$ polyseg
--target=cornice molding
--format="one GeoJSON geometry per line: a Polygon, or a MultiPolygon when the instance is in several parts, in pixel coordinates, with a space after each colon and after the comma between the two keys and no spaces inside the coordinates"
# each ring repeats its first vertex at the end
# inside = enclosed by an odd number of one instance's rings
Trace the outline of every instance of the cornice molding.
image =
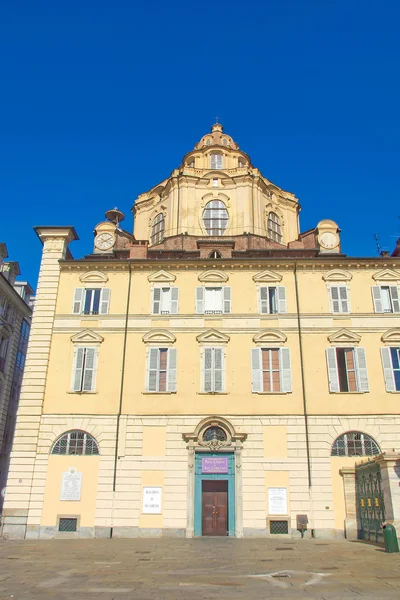
{"type": "Polygon", "coordinates": [[[230,340],[230,336],[215,329],[211,328],[197,336],[196,339],[199,343],[204,343],[202,344],[210,343],[227,344],[230,340]]]}
{"type": "Polygon", "coordinates": [[[176,275],[174,275],[162,269],[154,273],[150,274],[147,278],[149,282],[154,283],[171,283],[175,282],[176,278],[176,275]]]}
{"type": "Polygon", "coordinates": [[[327,340],[331,343],[345,343],[358,344],[361,340],[361,336],[354,332],[346,328],[342,328],[328,336],[327,340]]]}
{"type": "Polygon", "coordinates": [[[85,329],[76,334],[71,337],[71,342],[75,344],[82,343],[99,344],[103,342],[105,338],[94,331],[89,329],[85,329]]]}
{"type": "Polygon", "coordinates": [[[259,283],[279,283],[282,279],[282,275],[273,271],[267,270],[262,271],[256,274],[252,277],[254,282],[259,283]]]}
{"type": "Polygon", "coordinates": [[[393,328],[388,330],[383,334],[381,338],[382,342],[389,344],[390,343],[400,343],[400,328],[393,328]]]}
{"type": "Polygon", "coordinates": [[[392,282],[399,282],[400,280],[400,272],[397,271],[389,268],[385,268],[385,269],[379,271],[372,276],[372,277],[375,281],[392,282]]]}

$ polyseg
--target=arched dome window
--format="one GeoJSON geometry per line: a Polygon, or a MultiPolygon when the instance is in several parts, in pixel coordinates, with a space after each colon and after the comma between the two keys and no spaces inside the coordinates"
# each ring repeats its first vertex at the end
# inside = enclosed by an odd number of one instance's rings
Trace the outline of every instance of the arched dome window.
{"type": "Polygon", "coordinates": [[[228,212],[223,202],[219,200],[212,200],[206,204],[203,214],[203,223],[208,235],[215,236],[220,236],[224,234],[227,228],[229,219],[228,212]]]}
{"type": "Polygon", "coordinates": [[[78,430],[73,430],[62,435],[56,442],[51,450],[51,454],[56,455],[99,455],[99,450],[98,445],[94,437],[84,431],[78,430]]]}
{"type": "Polygon", "coordinates": [[[204,431],[203,437],[203,441],[208,442],[217,441],[222,442],[227,441],[227,437],[226,433],[221,427],[217,426],[212,426],[208,428],[204,431]]]}
{"type": "Polygon", "coordinates": [[[268,216],[268,225],[267,223],[268,236],[270,240],[278,243],[282,243],[282,233],[281,229],[280,220],[278,216],[275,212],[270,212],[268,216]]]}
{"type": "Polygon", "coordinates": [[[331,456],[371,456],[379,454],[380,450],[376,442],[368,435],[358,431],[350,431],[339,436],[335,441],[332,447],[331,456]]]}
{"type": "Polygon", "coordinates": [[[165,227],[165,221],[164,216],[161,212],[153,219],[152,229],[151,233],[150,240],[151,245],[159,244],[163,240],[165,227]]]}

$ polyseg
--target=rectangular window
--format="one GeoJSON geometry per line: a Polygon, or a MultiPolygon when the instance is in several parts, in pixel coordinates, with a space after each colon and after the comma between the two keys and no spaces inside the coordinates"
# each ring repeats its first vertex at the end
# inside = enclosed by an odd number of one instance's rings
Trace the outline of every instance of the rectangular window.
{"type": "Polygon", "coordinates": [[[59,521],[59,529],[57,529],[61,532],[76,532],[77,530],[77,518],[60,518],[59,521]]]}
{"type": "Polygon", "coordinates": [[[326,350],[330,392],[368,392],[369,388],[366,361],[365,349],[361,348],[329,348],[326,350]]]}
{"type": "Polygon", "coordinates": [[[174,287],[157,287],[152,289],[152,314],[178,314],[178,308],[179,292],[178,288],[174,287]]]}
{"type": "Polygon", "coordinates": [[[95,390],[95,376],[97,357],[97,348],[82,347],[78,347],[75,352],[74,365],[72,383],[72,390],[76,392],[90,392],[95,390]]]}
{"type": "Polygon", "coordinates": [[[397,286],[372,286],[372,293],[375,313],[400,313],[400,303],[399,290],[397,286]]]}
{"type": "Polygon", "coordinates": [[[330,289],[331,313],[350,313],[349,300],[349,295],[348,290],[346,286],[331,286],[330,289]]]}
{"type": "Polygon", "coordinates": [[[97,315],[98,314],[108,314],[109,310],[110,292],[110,288],[98,288],[94,289],[88,288],[76,288],[74,293],[73,310],[73,314],[97,315]]]}
{"type": "Polygon", "coordinates": [[[267,314],[286,313],[286,288],[283,286],[270,286],[266,287],[259,287],[259,311],[263,314],[267,314]]]}
{"type": "Polygon", "coordinates": [[[205,392],[213,393],[223,392],[225,383],[224,370],[224,348],[204,348],[202,356],[202,391],[205,392]]]}
{"type": "Polygon", "coordinates": [[[200,287],[196,288],[196,314],[231,314],[231,288],[226,286],[223,287],[200,287]]]}
{"type": "Polygon", "coordinates": [[[175,348],[149,348],[148,356],[147,379],[146,390],[149,392],[176,392],[176,387],[177,352],[175,348]]]}
{"type": "Polygon", "coordinates": [[[223,159],[222,154],[211,154],[210,157],[210,165],[211,169],[222,169],[223,167],[223,159]]]}
{"type": "Polygon", "coordinates": [[[386,390],[390,392],[400,391],[400,348],[396,347],[386,347],[381,349],[382,360],[385,380],[386,390]]]}
{"type": "Polygon", "coordinates": [[[288,392],[292,391],[290,351],[288,348],[253,348],[251,352],[252,362],[252,392],[258,392],[271,393],[288,392]]]}
{"type": "Polygon", "coordinates": [[[213,179],[212,182],[214,188],[219,186],[219,180],[217,179],[213,179]]]}

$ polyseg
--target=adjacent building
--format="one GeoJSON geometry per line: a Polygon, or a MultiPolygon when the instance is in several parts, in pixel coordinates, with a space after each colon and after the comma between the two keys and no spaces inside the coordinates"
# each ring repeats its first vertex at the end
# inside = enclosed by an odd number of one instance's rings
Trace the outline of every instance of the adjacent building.
{"type": "Polygon", "coordinates": [[[350,257],[342,252],[339,226],[321,214],[315,229],[299,230],[299,199],[266,178],[219,124],[215,124],[165,180],[137,198],[134,207],[134,234],[122,230],[123,213],[113,208],[95,228],[93,254],[74,260],[68,245],[78,237],[73,227],[36,227],[43,253],[5,503],[3,536],[25,538],[72,536],[89,537],[186,536],[218,535],[241,536],[299,535],[300,522],[316,537],[342,537],[354,533],[355,524],[344,480],[358,459],[400,450],[400,256],[350,257]]]}

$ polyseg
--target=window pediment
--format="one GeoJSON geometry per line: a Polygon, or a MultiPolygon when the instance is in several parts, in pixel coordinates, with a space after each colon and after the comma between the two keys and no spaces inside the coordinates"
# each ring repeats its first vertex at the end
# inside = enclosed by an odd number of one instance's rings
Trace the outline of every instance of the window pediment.
{"type": "Polygon", "coordinates": [[[257,344],[271,344],[280,345],[286,343],[288,337],[282,331],[275,329],[266,329],[261,331],[254,335],[253,340],[257,344]]]}
{"type": "Polygon", "coordinates": [[[322,277],[324,281],[350,281],[352,278],[352,274],[347,271],[339,269],[332,269],[323,275],[322,277]]]}
{"type": "Polygon", "coordinates": [[[198,280],[201,282],[206,283],[210,282],[215,283],[215,282],[219,283],[223,283],[227,282],[229,278],[227,274],[224,272],[217,270],[209,270],[202,273],[198,276],[198,280]]]}
{"type": "Polygon", "coordinates": [[[393,328],[388,330],[382,335],[381,340],[385,343],[395,343],[399,344],[400,342],[400,328],[393,328]]]}
{"type": "Polygon", "coordinates": [[[176,276],[164,270],[160,270],[148,276],[148,281],[154,283],[171,283],[175,282],[176,278],[176,276]]]}
{"type": "Polygon", "coordinates": [[[104,337],[103,337],[94,331],[89,329],[84,329],[86,330],[81,331],[71,337],[71,340],[73,344],[79,343],[83,343],[88,344],[86,343],[99,344],[104,341],[104,337]]]}
{"type": "Polygon", "coordinates": [[[80,275],[79,279],[83,283],[106,283],[108,280],[108,276],[105,274],[99,271],[91,271],[80,275]]]}
{"type": "Polygon", "coordinates": [[[172,333],[167,330],[159,329],[155,329],[148,332],[144,335],[142,339],[144,343],[170,344],[175,343],[176,337],[172,333]]]}
{"type": "Polygon", "coordinates": [[[372,277],[375,281],[392,282],[396,282],[400,281],[400,272],[390,269],[384,269],[380,271],[379,271],[372,276],[372,277]]]}
{"type": "Polygon", "coordinates": [[[273,271],[267,270],[265,270],[259,273],[258,273],[253,276],[253,281],[257,283],[279,283],[282,279],[282,275],[273,271]]]}
{"type": "Polygon", "coordinates": [[[347,329],[343,328],[339,330],[328,336],[328,341],[332,343],[345,343],[356,344],[361,341],[361,336],[347,329]]]}
{"type": "Polygon", "coordinates": [[[199,343],[214,343],[225,344],[229,342],[231,336],[214,329],[210,329],[200,334],[196,338],[199,343]]]}

